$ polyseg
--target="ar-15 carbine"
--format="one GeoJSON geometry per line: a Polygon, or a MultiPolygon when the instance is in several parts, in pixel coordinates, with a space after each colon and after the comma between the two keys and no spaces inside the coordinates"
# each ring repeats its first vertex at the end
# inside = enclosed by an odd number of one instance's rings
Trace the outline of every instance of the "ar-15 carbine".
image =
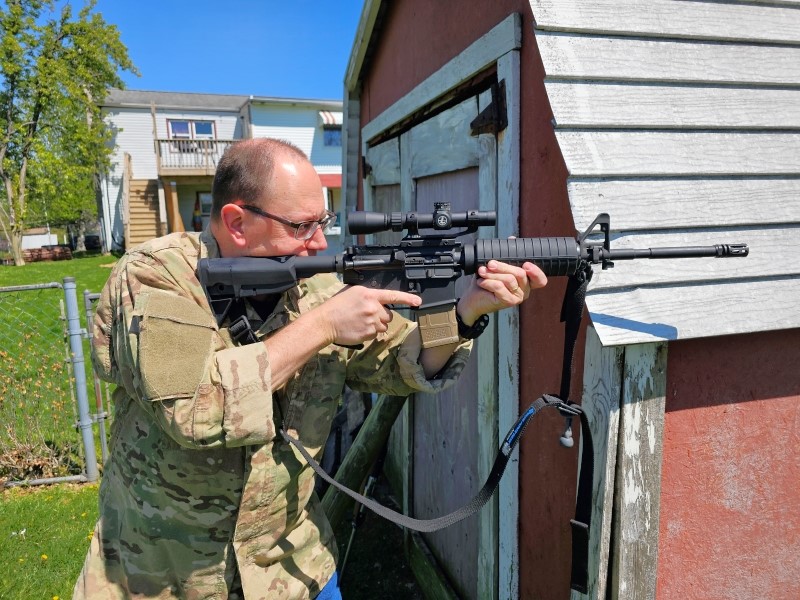
{"type": "Polygon", "coordinates": [[[588,420],[578,405],[569,400],[572,355],[583,309],[583,298],[594,264],[607,270],[615,261],[642,258],[742,257],[749,255],[747,244],[723,244],[706,246],[642,249],[610,249],[610,216],[602,213],[578,238],[564,237],[501,239],[479,239],[472,243],[461,243],[458,237],[495,224],[495,213],[486,211],[451,212],[449,203],[439,203],[432,213],[402,212],[389,213],[357,212],[349,215],[350,234],[365,234],[391,230],[409,232],[397,245],[364,245],[348,247],[343,253],[331,256],[299,257],[201,259],[198,265],[198,277],[205,287],[215,315],[221,325],[236,299],[279,293],[295,286],[300,279],[324,272],[338,272],[346,284],[405,291],[421,295],[422,305],[416,310],[424,345],[428,347],[458,341],[455,283],[461,276],[473,274],[491,259],[518,264],[529,261],[540,267],[547,276],[570,276],[562,318],[566,323],[561,388],[558,396],[546,394],[537,399],[519,418],[504,439],[486,484],[470,503],[448,515],[430,520],[419,520],[393,512],[339,484],[318,465],[299,441],[280,431],[285,440],[297,448],[318,475],[344,493],[395,523],[420,531],[434,531],[470,516],[490,498],[525,427],[535,413],[546,407],[556,408],[567,418],[567,428],[560,441],[566,446],[572,446],[571,419],[579,416],[584,439],[575,517],[571,522],[573,538],[572,588],[585,594],[588,589],[588,554],[592,499],[593,448],[588,420]],[[432,229],[438,233],[420,236],[419,229],[432,229]],[[598,228],[603,239],[595,240],[598,228]]]}
{"type": "Polygon", "coordinates": [[[577,238],[563,237],[500,239],[478,239],[473,243],[461,243],[457,238],[477,231],[480,226],[494,226],[497,217],[493,211],[451,212],[449,203],[436,203],[433,213],[409,212],[354,212],[349,215],[349,233],[358,234],[407,230],[408,234],[396,245],[355,245],[336,255],[305,257],[287,256],[266,258],[254,257],[203,259],[199,262],[198,273],[219,323],[223,321],[234,299],[284,292],[297,284],[298,279],[324,272],[340,273],[343,283],[377,288],[400,290],[420,295],[423,303],[416,309],[425,348],[455,342],[458,338],[455,311],[456,298],[455,283],[461,276],[474,274],[480,266],[493,259],[514,264],[530,261],[540,267],[547,276],[591,275],[591,266],[600,264],[603,270],[612,267],[615,261],[643,258],[747,257],[747,244],[723,244],[707,246],[637,249],[610,249],[610,216],[603,213],[577,238]],[[420,236],[419,229],[432,229],[436,233],[420,236]],[[598,229],[604,239],[597,241],[593,239],[598,229]]]}

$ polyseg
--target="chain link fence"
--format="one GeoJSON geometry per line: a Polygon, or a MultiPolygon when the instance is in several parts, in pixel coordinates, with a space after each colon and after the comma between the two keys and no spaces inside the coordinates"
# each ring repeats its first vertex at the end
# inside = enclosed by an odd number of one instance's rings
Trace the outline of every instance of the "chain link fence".
{"type": "Polygon", "coordinates": [[[90,314],[93,295],[84,294],[84,311],[79,310],[73,278],[66,278],[64,282],[0,288],[0,481],[7,485],[49,483],[60,481],[94,481],[98,476],[95,438],[99,440],[102,451],[101,460],[105,458],[105,422],[108,389],[94,378],[88,356],[87,328],[83,322],[90,314]],[[98,434],[92,430],[95,422],[101,423],[98,434]],[[89,407],[89,397],[94,398],[93,415],[89,407]]]}

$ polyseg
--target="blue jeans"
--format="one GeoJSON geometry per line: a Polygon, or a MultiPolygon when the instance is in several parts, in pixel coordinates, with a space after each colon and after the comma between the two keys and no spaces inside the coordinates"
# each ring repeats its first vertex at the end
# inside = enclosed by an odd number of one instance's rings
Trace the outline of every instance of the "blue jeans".
{"type": "Polygon", "coordinates": [[[338,584],[338,573],[334,572],[333,576],[320,592],[316,598],[316,600],[342,600],[342,596],[338,584]]]}

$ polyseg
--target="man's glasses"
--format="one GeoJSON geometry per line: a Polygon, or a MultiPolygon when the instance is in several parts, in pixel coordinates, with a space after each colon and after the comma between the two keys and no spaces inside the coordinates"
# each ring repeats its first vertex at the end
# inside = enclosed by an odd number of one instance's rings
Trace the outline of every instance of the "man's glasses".
{"type": "Polygon", "coordinates": [[[318,228],[322,229],[324,233],[327,229],[335,224],[337,218],[336,214],[330,211],[326,210],[324,216],[317,220],[313,220],[298,222],[293,222],[276,215],[267,212],[256,206],[242,203],[239,207],[248,211],[278,222],[293,228],[295,239],[303,241],[310,239],[316,232],[318,228]]]}

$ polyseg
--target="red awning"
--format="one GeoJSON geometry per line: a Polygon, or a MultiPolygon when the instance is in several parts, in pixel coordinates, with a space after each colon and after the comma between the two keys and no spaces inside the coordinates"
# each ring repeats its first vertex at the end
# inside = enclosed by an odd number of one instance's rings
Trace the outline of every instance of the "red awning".
{"type": "Polygon", "coordinates": [[[320,174],[319,176],[323,187],[330,188],[342,188],[342,183],[341,185],[342,178],[341,174],[320,174]]]}
{"type": "Polygon", "coordinates": [[[325,111],[319,111],[319,117],[321,124],[325,127],[341,127],[343,122],[343,112],[325,111]]]}

